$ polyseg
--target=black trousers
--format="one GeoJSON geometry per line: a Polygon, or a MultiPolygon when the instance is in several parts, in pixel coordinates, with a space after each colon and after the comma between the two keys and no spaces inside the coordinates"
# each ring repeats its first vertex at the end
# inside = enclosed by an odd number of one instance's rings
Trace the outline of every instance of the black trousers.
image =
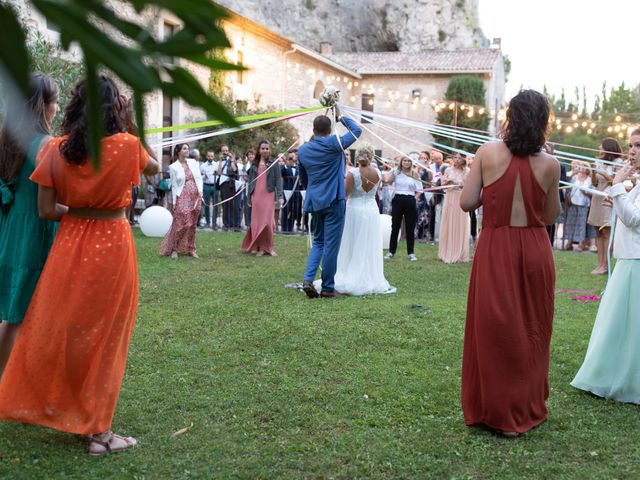
{"type": "Polygon", "coordinates": [[[401,195],[397,194],[393,197],[391,210],[392,222],[392,227],[389,252],[395,254],[397,247],[397,241],[400,230],[403,216],[405,221],[407,248],[407,254],[414,254],[414,237],[417,211],[416,210],[416,200],[414,195],[401,195]]]}
{"type": "MultiPolygon", "coordinates": [[[[223,204],[223,224],[225,228],[234,228],[238,223],[237,218],[237,207],[234,205],[235,201],[230,201],[223,204]]],[[[221,202],[235,195],[235,181],[230,180],[220,185],[221,202]]]]}
{"type": "Polygon", "coordinates": [[[471,233],[472,239],[475,241],[477,237],[477,219],[476,212],[477,211],[473,210],[468,214],[470,215],[471,233]]]}

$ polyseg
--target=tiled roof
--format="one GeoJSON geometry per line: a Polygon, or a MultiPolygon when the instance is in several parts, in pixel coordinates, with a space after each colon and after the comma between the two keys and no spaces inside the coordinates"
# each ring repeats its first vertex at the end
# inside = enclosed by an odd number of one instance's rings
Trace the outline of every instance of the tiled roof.
{"type": "Polygon", "coordinates": [[[415,53],[405,52],[372,52],[350,53],[335,53],[327,57],[332,60],[356,71],[360,74],[438,73],[461,72],[491,72],[501,53],[499,49],[476,48],[474,49],[442,50],[427,50],[415,53]]]}

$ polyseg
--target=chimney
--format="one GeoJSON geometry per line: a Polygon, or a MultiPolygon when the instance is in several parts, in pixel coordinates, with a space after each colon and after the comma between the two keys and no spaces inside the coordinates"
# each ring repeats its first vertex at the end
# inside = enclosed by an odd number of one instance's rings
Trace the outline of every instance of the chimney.
{"type": "Polygon", "coordinates": [[[497,37],[492,39],[492,44],[491,46],[496,48],[499,49],[501,48],[501,38],[497,37]]]}
{"type": "Polygon", "coordinates": [[[320,43],[320,54],[324,56],[331,56],[333,53],[332,43],[330,42],[326,42],[326,41],[320,43]]]}

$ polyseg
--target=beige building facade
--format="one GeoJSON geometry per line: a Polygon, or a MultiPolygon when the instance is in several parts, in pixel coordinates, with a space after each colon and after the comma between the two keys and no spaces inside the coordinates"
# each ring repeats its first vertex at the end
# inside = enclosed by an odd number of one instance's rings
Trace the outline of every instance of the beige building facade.
{"type": "MultiPolygon", "coordinates": [[[[485,108],[494,112],[490,130],[496,131],[498,113],[504,104],[504,61],[499,49],[484,48],[446,51],[436,50],[414,53],[391,52],[361,53],[333,53],[330,44],[322,44],[321,53],[298,44],[232,11],[228,11],[229,16],[222,24],[232,45],[225,52],[226,60],[248,67],[244,72],[226,72],[225,89],[239,101],[246,102],[249,108],[267,107],[280,111],[317,106],[319,95],[326,86],[333,85],[341,91],[341,103],[354,108],[434,124],[436,116],[433,105],[442,102],[449,81],[453,75],[462,74],[476,75],[483,79],[487,91],[485,108]]],[[[365,123],[365,127],[374,133],[366,132],[362,138],[388,157],[398,155],[397,150],[407,153],[427,149],[433,139],[427,132],[386,122],[387,128],[365,123]]],[[[174,126],[206,119],[203,111],[180,100],[164,97],[161,91],[145,96],[146,127],[174,126]]],[[[179,20],[167,12],[150,7],[139,15],[118,0],[109,0],[110,4],[121,14],[141,24],[158,39],[171,35],[180,28],[179,20]]],[[[53,41],[59,40],[59,33],[24,1],[13,1],[20,11],[24,22],[53,41]]],[[[181,62],[207,90],[211,73],[207,68],[187,62],[181,62]]],[[[310,137],[313,114],[291,120],[303,141],[310,137]]]]}

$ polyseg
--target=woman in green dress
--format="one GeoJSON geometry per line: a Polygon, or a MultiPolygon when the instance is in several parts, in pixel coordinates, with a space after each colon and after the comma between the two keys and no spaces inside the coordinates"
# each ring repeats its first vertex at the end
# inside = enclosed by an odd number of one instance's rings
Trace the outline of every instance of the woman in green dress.
{"type": "Polygon", "coordinates": [[[38,187],[28,179],[34,169],[36,155],[40,147],[51,134],[51,124],[58,110],[58,87],[52,79],[42,74],[32,74],[30,81],[30,97],[25,105],[10,101],[0,134],[0,377],[4,371],[7,361],[54,238],[58,224],[39,219],[37,203],[38,187]]]}

